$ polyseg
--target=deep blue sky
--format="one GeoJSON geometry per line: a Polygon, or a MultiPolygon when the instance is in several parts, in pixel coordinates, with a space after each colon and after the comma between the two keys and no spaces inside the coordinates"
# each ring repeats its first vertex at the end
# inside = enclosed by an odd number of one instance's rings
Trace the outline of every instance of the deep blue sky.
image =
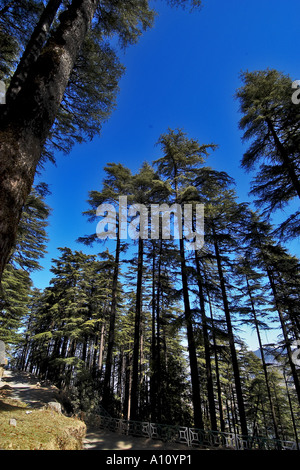
{"type": "MultiPolygon", "coordinates": [[[[81,214],[89,208],[86,202],[90,190],[100,189],[103,176],[103,168],[107,162],[120,162],[136,172],[145,160],[150,162],[160,156],[160,149],[155,145],[161,133],[166,132],[168,128],[181,128],[202,144],[216,143],[220,148],[206,162],[217,169],[227,171],[236,181],[238,195],[241,201],[248,201],[249,184],[251,175],[247,175],[240,169],[240,161],[244,150],[238,125],[239,118],[238,103],[234,99],[235,90],[241,86],[240,71],[273,68],[290,75],[293,80],[300,79],[298,51],[299,23],[299,1],[293,0],[226,0],[203,0],[203,10],[191,12],[171,8],[162,1],[155,1],[153,5],[159,13],[154,27],[143,35],[137,45],[129,47],[121,56],[126,72],[120,83],[117,107],[110,119],[103,127],[102,135],[91,143],[76,146],[68,156],[57,155],[57,166],[48,163],[41,179],[49,184],[52,195],[46,200],[53,210],[50,220],[48,254],[42,262],[45,269],[32,276],[36,287],[43,288],[47,286],[52,275],[49,271],[51,259],[59,256],[57,247],[67,246],[73,249],[87,251],[85,247],[76,243],[78,237],[96,231],[81,214]]],[[[100,246],[93,248],[93,252],[102,250],[100,246]]],[[[297,250],[295,242],[292,249],[297,250]]]]}

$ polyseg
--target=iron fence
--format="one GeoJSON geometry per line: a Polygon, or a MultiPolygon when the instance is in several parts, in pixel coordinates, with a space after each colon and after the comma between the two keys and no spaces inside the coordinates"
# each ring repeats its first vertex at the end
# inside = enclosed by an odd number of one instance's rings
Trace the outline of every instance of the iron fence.
{"type": "Polygon", "coordinates": [[[258,436],[244,436],[231,432],[207,431],[199,429],[180,426],[126,420],[110,417],[107,412],[103,413],[101,409],[100,414],[96,413],[87,415],[86,420],[89,424],[102,429],[106,429],[116,433],[137,437],[141,437],[160,440],[166,442],[176,443],[185,445],[189,448],[225,448],[235,450],[297,450],[296,442],[290,441],[284,441],[258,436]]]}

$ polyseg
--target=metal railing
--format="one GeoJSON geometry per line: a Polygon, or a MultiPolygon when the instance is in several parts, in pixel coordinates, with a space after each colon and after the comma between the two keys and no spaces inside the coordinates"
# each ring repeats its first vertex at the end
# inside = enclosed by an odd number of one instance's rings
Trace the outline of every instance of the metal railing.
{"type": "Polygon", "coordinates": [[[284,441],[257,436],[244,436],[230,432],[206,431],[194,428],[154,423],[125,420],[112,417],[101,409],[99,414],[90,414],[86,416],[86,421],[91,425],[120,434],[153,439],[157,439],[162,441],[176,443],[185,445],[189,448],[225,448],[235,450],[297,450],[296,442],[290,441],[284,441]]]}

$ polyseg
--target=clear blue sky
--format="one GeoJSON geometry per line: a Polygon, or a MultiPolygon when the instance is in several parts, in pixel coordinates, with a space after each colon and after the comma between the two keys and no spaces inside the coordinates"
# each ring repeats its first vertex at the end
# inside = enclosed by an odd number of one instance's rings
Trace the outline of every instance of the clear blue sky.
{"type": "MultiPolygon", "coordinates": [[[[47,200],[53,211],[50,219],[48,253],[42,263],[45,269],[32,276],[36,287],[43,288],[47,286],[52,275],[49,271],[51,259],[60,256],[56,248],[65,246],[88,252],[101,251],[101,246],[89,250],[75,242],[78,237],[94,232],[95,228],[81,215],[87,208],[88,191],[100,189],[103,176],[103,167],[109,162],[120,162],[136,172],[145,160],[150,162],[160,156],[160,149],[155,145],[160,135],[169,128],[183,128],[189,136],[204,144],[215,143],[220,147],[208,160],[208,164],[219,170],[224,170],[236,180],[238,195],[241,201],[249,201],[250,177],[241,170],[240,161],[245,148],[241,142],[241,133],[238,129],[238,103],[234,99],[235,90],[240,86],[240,71],[273,68],[290,75],[293,80],[300,79],[298,51],[299,23],[299,1],[293,0],[226,0],[203,0],[203,10],[191,12],[171,8],[161,0],[152,2],[159,14],[154,27],[143,35],[137,45],[129,47],[120,57],[127,70],[120,83],[117,107],[110,119],[103,127],[102,135],[90,143],[76,146],[68,156],[57,155],[57,166],[48,163],[41,179],[49,184],[52,194],[47,200]]],[[[296,254],[297,244],[293,243],[292,248],[296,254]]]]}

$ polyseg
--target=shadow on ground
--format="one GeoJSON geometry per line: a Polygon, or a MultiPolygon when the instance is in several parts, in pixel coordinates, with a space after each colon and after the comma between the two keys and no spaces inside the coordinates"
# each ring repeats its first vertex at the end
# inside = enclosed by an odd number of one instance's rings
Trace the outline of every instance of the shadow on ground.
{"type": "Polygon", "coordinates": [[[10,396],[23,402],[34,408],[41,408],[50,401],[54,401],[57,396],[58,390],[56,387],[47,385],[48,386],[42,386],[37,378],[28,373],[5,370],[3,379],[0,383],[0,389],[6,389],[10,391],[10,396]]]}
{"type": "Polygon", "coordinates": [[[157,440],[147,439],[123,435],[104,430],[94,429],[88,429],[84,443],[84,450],[188,450],[187,446],[179,444],[167,443],[157,440]]]}
{"type": "MultiPolygon", "coordinates": [[[[182,444],[170,443],[166,443],[162,441],[139,437],[132,436],[128,436],[101,429],[88,428],[86,436],[83,442],[84,450],[188,450],[187,446],[182,444]]],[[[11,398],[17,399],[28,405],[32,408],[41,408],[51,401],[56,401],[59,390],[55,387],[48,384],[44,386],[39,380],[29,373],[23,372],[6,370],[4,376],[3,380],[0,384],[0,390],[5,387],[11,398]]]]}

